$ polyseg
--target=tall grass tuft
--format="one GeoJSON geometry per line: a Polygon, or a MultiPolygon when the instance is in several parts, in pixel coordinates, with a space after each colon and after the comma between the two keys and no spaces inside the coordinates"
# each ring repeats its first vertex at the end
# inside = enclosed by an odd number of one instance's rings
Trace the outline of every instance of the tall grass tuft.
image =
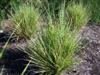
{"type": "Polygon", "coordinates": [[[36,9],[32,6],[26,5],[23,5],[19,6],[19,9],[15,9],[15,13],[16,14],[12,15],[12,19],[15,24],[14,24],[16,28],[16,26],[19,22],[20,24],[17,29],[16,34],[21,37],[28,38],[28,39],[33,36],[36,30],[37,24],[38,24],[39,16],[40,16],[37,10],[38,9],[36,9]]]}
{"type": "Polygon", "coordinates": [[[35,41],[37,42],[30,43],[28,47],[26,48],[26,52],[28,53],[31,59],[31,64],[32,64],[37,67],[38,67],[38,69],[37,73],[39,73],[43,75],[60,75],[60,74],[63,70],[68,69],[72,66],[74,59],[74,57],[73,57],[75,53],[76,52],[78,47],[76,37],[75,31],[70,31],[70,29],[69,28],[64,26],[65,25],[49,25],[48,28],[44,29],[43,30],[41,35],[39,35],[37,40],[35,41]]]}
{"type": "Polygon", "coordinates": [[[72,2],[70,3],[69,4],[66,10],[68,15],[69,15],[69,18],[72,24],[71,23],[72,27],[71,25],[72,29],[74,28],[77,28],[78,29],[84,25],[86,25],[90,18],[90,14],[87,8],[88,7],[83,6],[83,4],[81,2],[77,3],[72,2]]]}

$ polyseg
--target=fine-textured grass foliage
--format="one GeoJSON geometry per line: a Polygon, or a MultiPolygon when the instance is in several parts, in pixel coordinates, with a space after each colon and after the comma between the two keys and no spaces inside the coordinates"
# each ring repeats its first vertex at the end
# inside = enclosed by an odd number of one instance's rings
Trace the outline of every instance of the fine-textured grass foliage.
{"type": "Polygon", "coordinates": [[[91,11],[91,20],[92,22],[96,22],[96,23],[100,22],[100,13],[99,15],[100,11],[100,0],[76,0],[76,2],[82,1],[81,2],[85,5],[83,6],[88,6],[89,11],[91,11]]]}
{"type": "Polygon", "coordinates": [[[51,18],[56,19],[57,18],[59,13],[59,9],[64,2],[67,7],[68,3],[72,0],[34,0],[36,1],[32,0],[29,0],[29,2],[34,4],[36,7],[40,8],[40,10],[38,10],[44,14],[42,15],[46,15],[47,17],[48,13],[49,11],[49,14],[53,17],[51,18]]]}
{"type": "Polygon", "coordinates": [[[19,22],[20,24],[17,29],[16,34],[20,36],[21,37],[28,38],[28,39],[33,36],[36,30],[37,24],[39,19],[39,15],[40,16],[38,12],[33,6],[23,5],[18,7],[20,8],[16,10],[15,9],[15,13],[12,17],[12,19],[15,24],[15,27],[19,22]]]}
{"type": "Polygon", "coordinates": [[[13,4],[16,5],[17,8],[19,4],[23,2],[20,2],[23,0],[0,0],[0,18],[2,14],[4,19],[10,18],[7,16],[10,15],[10,11],[13,11],[12,7],[13,8],[12,4],[13,6],[13,4]]]}
{"type": "Polygon", "coordinates": [[[70,25],[72,25],[71,28],[74,29],[72,28],[77,28],[78,29],[84,25],[86,25],[90,18],[89,19],[90,15],[90,14],[87,8],[82,5],[84,4],[80,3],[76,3],[72,2],[68,5],[66,12],[67,10],[67,13],[72,24],[70,25]]]}
{"type": "MultiPolygon", "coordinates": [[[[1,23],[1,22],[3,19],[4,15],[2,11],[0,11],[0,25],[1,23]]],[[[0,27],[1,29],[1,26],[0,27]]]]}
{"type": "MultiPolygon", "coordinates": [[[[75,53],[78,49],[78,43],[76,31],[75,29],[79,30],[82,26],[86,25],[89,20],[91,15],[91,20],[96,22],[100,22],[100,0],[0,0],[0,22],[2,19],[9,18],[10,18],[8,15],[11,15],[11,22],[12,21],[14,25],[14,29],[12,33],[9,38],[5,44],[3,48],[0,52],[0,59],[2,58],[5,51],[6,47],[9,42],[10,38],[15,34],[19,37],[24,38],[30,40],[29,43],[27,47],[26,46],[24,51],[29,55],[30,59],[28,59],[27,61],[29,60],[29,62],[26,66],[21,75],[24,75],[29,66],[31,66],[35,67],[35,72],[40,74],[41,75],[60,75],[63,71],[71,68],[75,61],[74,62],[74,57],[75,53]],[[35,38],[33,36],[37,30],[38,25],[43,25],[43,30],[40,26],[40,32],[39,36],[38,33],[35,38]],[[42,22],[39,22],[39,19],[40,21],[42,16],[42,22]],[[12,12],[12,16],[11,14],[10,12],[12,12]],[[87,6],[88,3],[88,8],[87,6]],[[32,42],[30,42],[31,41],[32,39],[32,42]]],[[[2,72],[0,74],[2,74],[3,70],[2,72]]]]}
{"type": "Polygon", "coordinates": [[[90,9],[92,14],[91,19],[92,17],[92,21],[98,23],[96,22],[100,22],[100,0],[89,0],[88,3],[90,5],[90,9]]]}
{"type": "Polygon", "coordinates": [[[38,38],[34,44],[34,42],[30,44],[28,48],[26,48],[26,51],[29,55],[31,59],[31,63],[37,67],[38,67],[38,71],[36,71],[43,75],[60,75],[61,72],[66,69],[70,68],[72,66],[74,57],[73,57],[75,53],[76,50],[77,52],[77,47],[78,47],[75,34],[75,31],[70,31],[70,29],[64,26],[58,25],[52,26],[54,25],[49,25],[49,27],[43,30],[42,34],[38,36],[38,38]]]}
{"type": "Polygon", "coordinates": [[[74,55],[78,48],[78,46],[77,42],[78,42],[76,38],[76,32],[73,28],[73,31],[70,30],[70,26],[69,25],[73,23],[69,22],[71,23],[66,22],[65,17],[65,4],[63,4],[59,12],[59,18],[58,18],[55,20],[52,19],[52,15],[48,13],[48,19],[47,26],[48,24],[47,28],[41,30],[41,34],[37,36],[37,37],[36,41],[34,41],[31,43],[29,45],[25,50],[28,55],[30,56],[31,60],[31,64],[36,67],[38,67],[37,71],[35,72],[38,73],[39,73],[43,75],[60,75],[60,73],[64,70],[71,68],[73,63],[74,63],[74,55]]]}

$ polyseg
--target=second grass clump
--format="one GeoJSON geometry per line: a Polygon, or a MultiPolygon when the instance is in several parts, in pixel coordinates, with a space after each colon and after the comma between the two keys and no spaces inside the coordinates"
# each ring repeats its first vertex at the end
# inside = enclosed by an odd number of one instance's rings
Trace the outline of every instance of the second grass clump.
{"type": "Polygon", "coordinates": [[[32,37],[33,37],[34,33],[36,32],[36,28],[38,23],[39,17],[40,16],[36,8],[34,8],[34,6],[29,5],[31,6],[27,5],[22,5],[18,7],[20,8],[16,10],[15,8],[15,13],[12,17],[12,19],[16,28],[17,25],[17,29],[16,34],[21,37],[27,38],[28,39],[32,37]]]}
{"type": "Polygon", "coordinates": [[[71,4],[70,2],[67,8],[67,13],[72,24],[70,25],[72,25],[71,28],[73,29],[74,28],[79,29],[83,26],[87,24],[90,18],[90,13],[86,6],[82,6],[84,5],[80,2],[78,3],[72,2],[71,4]]]}

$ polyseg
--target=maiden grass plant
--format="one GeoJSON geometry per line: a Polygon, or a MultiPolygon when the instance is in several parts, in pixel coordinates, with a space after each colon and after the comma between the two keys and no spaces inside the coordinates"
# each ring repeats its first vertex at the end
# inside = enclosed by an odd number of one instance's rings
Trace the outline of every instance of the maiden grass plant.
{"type": "Polygon", "coordinates": [[[16,26],[19,22],[20,24],[17,28],[16,34],[21,37],[27,38],[30,39],[28,38],[33,37],[34,33],[35,33],[39,18],[40,15],[39,14],[37,10],[38,9],[36,9],[32,6],[26,5],[22,5],[18,7],[20,8],[16,10],[15,8],[15,13],[12,17],[12,19],[15,24],[14,24],[16,28],[16,26]]]}
{"type": "Polygon", "coordinates": [[[73,57],[75,53],[76,52],[78,47],[76,37],[75,31],[70,31],[70,29],[69,28],[64,26],[65,25],[60,26],[62,25],[49,25],[48,28],[47,28],[43,30],[41,35],[39,35],[37,40],[35,41],[37,42],[30,43],[28,47],[27,47],[25,51],[27,52],[27,55],[28,53],[31,59],[31,64],[36,65],[34,66],[38,67],[38,69],[37,73],[40,73],[42,75],[60,75],[61,72],[66,69],[69,69],[72,65],[74,61],[74,57],[73,57]]]}
{"type": "Polygon", "coordinates": [[[77,3],[72,2],[70,3],[69,4],[67,8],[67,13],[69,16],[69,18],[72,24],[71,23],[72,27],[71,25],[72,30],[74,28],[80,29],[83,25],[86,25],[89,20],[90,13],[89,12],[86,6],[85,8],[81,2],[77,3]]]}

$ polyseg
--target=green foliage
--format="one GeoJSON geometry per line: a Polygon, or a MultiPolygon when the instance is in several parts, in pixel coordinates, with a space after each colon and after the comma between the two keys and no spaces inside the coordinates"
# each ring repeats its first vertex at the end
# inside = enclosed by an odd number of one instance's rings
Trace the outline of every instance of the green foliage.
{"type": "Polygon", "coordinates": [[[52,25],[52,23],[47,24],[50,25],[45,29],[43,29],[43,31],[41,33],[38,37],[36,41],[34,41],[31,43],[29,45],[26,49],[27,50],[25,50],[28,55],[29,53],[29,55],[31,59],[31,63],[37,67],[39,68],[38,71],[40,74],[45,75],[60,75],[60,74],[63,70],[68,69],[72,66],[74,59],[74,57],[73,57],[75,53],[76,52],[78,47],[76,37],[76,32],[74,31],[70,31],[70,28],[65,26],[66,25],[60,25],[60,23],[55,24],[57,25],[52,25]]]}
{"type": "Polygon", "coordinates": [[[91,21],[94,22],[100,22],[100,13],[99,15],[100,11],[100,0],[77,0],[80,1],[85,5],[83,6],[87,6],[88,4],[88,8],[91,12],[91,21]]]}
{"type": "Polygon", "coordinates": [[[88,4],[89,9],[92,13],[91,19],[92,18],[91,20],[96,22],[100,22],[100,17],[99,12],[100,14],[100,7],[99,9],[100,5],[100,1],[98,0],[0,0],[0,17],[3,13],[3,17],[1,17],[1,19],[4,18],[8,18],[8,16],[10,13],[8,12],[13,11],[13,6],[17,7],[22,4],[27,3],[32,3],[38,7],[40,7],[40,10],[46,13],[47,10],[51,12],[50,13],[53,15],[51,16],[57,16],[59,9],[59,8],[61,5],[61,4],[65,2],[66,6],[69,5],[69,2],[73,2],[74,1],[76,3],[82,2],[84,5],[85,6],[86,5],[87,6],[88,4]]]}
{"type": "Polygon", "coordinates": [[[90,18],[89,19],[90,15],[90,14],[86,6],[85,8],[82,4],[83,3],[70,3],[67,8],[67,13],[72,24],[70,25],[72,25],[71,28],[74,29],[72,28],[77,28],[78,29],[84,25],[86,25],[90,18]]]}
{"type": "Polygon", "coordinates": [[[90,9],[92,13],[92,21],[96,22],[100,22],[100,0],[92,0],[88,3],[90,4],[90,9]]]}
{"type": "Polygon", "coordinates": [[[28,39],[32,37],[34,34],[36,30],[37,25],[39,17],[40,16],[38,12],[33,6],[23,5],[18,7],[20,8],[16,10],[15,8],[15,13],[12,17],[13,22],[15,23],[15,28],[18,24],[19,26],[17,28],[16,34],[20,36],[21,37],[28,38],[28,39]]]}
{"type": "Polygon", "coordinates": [[[28,0],[0,0],[0,17],[1,21],[4,17],[5,20],[5,18],[9,18],[8,15],[12,15],[9,13],[12,11],[14,11],[13,7],[19,7],[17,6],[24,4],[25,2],[26,4],[28,0]]]}
{"type": "Polygon", "coordinates": [[[10,0],[5,1],[4,0],[0,0],[0,23],[3,18],[4,18],[7,11],[7,8],[10,6],[7,6],[7,1],[8,3],[9,5],[9,2],[8,1],[10,0]]]}
{"type": "MultiPolygon", "coordinates": [[[[0,25],[1,23],[1,22],[4,17],[3,11],[0,11],[0,25]]],[[[1,27],[0,26],[0,28],[1,28],[1,27]]]]}
{"type": "Polygon", "coordinates": [[[12,7],[11,6],[12,3],[17,3],[14,1],[18,1],[16,0],[0,0],[0,15],[1,19],[4,18],[8,18],[8,13],[9,15],[12,7]]]}
{"type": "Polygon", "coordinates": [[[66,5],[67,5],[69,1],[72,1],[70,0],[39,0],[33,1],[35,0],[30,0],[30,2],[34,4],[36,7],[40,8],[40,11],[44,13],[42,14],[47,16],[48,15],[48,11],[49,13],[52,17],[52,18],[56,19],[54,18],[58,17],[59,9],[64,2],[66,5]]]}

